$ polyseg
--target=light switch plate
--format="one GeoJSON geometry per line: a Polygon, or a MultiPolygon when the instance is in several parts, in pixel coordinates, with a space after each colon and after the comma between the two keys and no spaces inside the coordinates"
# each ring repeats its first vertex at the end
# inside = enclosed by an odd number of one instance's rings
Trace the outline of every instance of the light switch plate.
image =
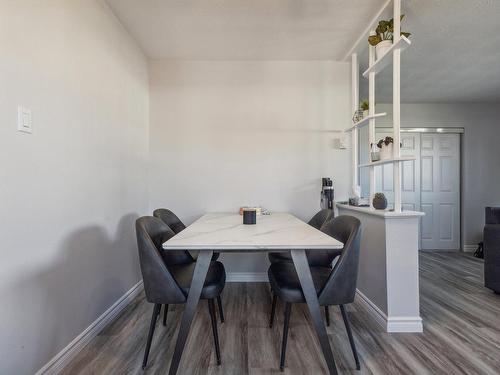
{"type": "Polygon", "coordinates": [[[32,114],[30,109],[20,106],[18,106],[18,131],[24,132],[27,133],[32,133],[32,114]]]}

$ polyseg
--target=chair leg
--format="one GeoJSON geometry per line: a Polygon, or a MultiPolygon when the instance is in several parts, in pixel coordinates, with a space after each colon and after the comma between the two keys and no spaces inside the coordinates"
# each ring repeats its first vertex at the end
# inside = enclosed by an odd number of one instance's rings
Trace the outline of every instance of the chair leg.
{"type": "Polygon", "coordinates": [[[329,326],[330,326],[330,319],[329,310],[328,306],[325,306],[324,309],[325,309],[326,325],[329,326]]]}
{"type": "Polygon", "coordinates": [[[274,320],[276,306],[277,300],[277,296],[274,294],[273,293],[272,300],[271,315],[270,320],[269,327],[272,328],[274,320]]]}
{"type": "Polygon", "coordinates": [[[150,325],[149,332],[146,345],[145,352],[143,360],[142,368],[145,369],[147,365],[147,362],[154,332],[156,326],[157,318],[160,312],[161,306],[161,304],[155,304],[154,307],[153,311],[150,325]]]}
{"type": "Polygon", "coordinates": [[[342,315],[346,329],[351,347],[355,361],[357,370],[360,370],[360,364],[355,344],[350,326],[350,325],[346,311],[344,306],[343,305],[339,305],[342,315]]]}
{"type": "Polygon", "coordinates": [[[168,304],[165,304],[164,308],[163,321],[163,326],[166,326],[167,319],[167,315],[169,306],[168,304]]]}
{"type": "Polygon", "coordinates": [[[213,334],[215,347],[217,363],[217,365],[221,365],[221,360],[219,342],[217,328],[217,320],[215,314],[215,304],[213,299],[209,299],[208,302],[209,312],[211,320],[213,334]]]}
{"type": "Polygon", "coordinates": [[[280,370],[283,371],[284,369],[285,363],[285,359],[287,340],[289,327],[289,323],[291,312],[291,310],[292,304],[288,302],[286,304],[285,311],[285,315],[283,333],[280,364],[280,370]]]}
{"type": "Polygon", "coordinates": [[[224,318],[223,308],[221,299],[220,294],[217,298],[217,302],[219,310],[219,314],[221,322],[222,323],[224,323],[225,319],[224,318]]]}

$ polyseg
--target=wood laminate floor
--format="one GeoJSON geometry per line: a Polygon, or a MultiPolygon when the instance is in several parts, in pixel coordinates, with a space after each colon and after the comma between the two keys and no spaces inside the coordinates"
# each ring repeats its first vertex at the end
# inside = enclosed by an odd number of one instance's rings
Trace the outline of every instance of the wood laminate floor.
{"type": "MultiPolygon", "coordinates": [[[[500,374],[500,297],[483,287],[482,261],[469,256],[456,253],[420,253],[420,270],[421,312],[424,323],[424,334],[407,333],[389,334],[383,331],[359,302],[353,303],[348,309],[361,361],[361,372],[356,370],[339,310],[331,306],[332,325],[327,329],[340,374],[500,374]]],[[[222,356],[222,366],[216,366],[206,300],[200,303],[179,369],[179,374],[279,374],[279,355],[284,311],[279,303],[277,313],[277,323],[273,329],[268,328],[270,305],[270,293],[267,283],[228,283],[223,293],[223,300],[226,322],[219,327],[222,356]]],[[[167,374],[172,355],[183,306],[171,306],[166,327],[159,320],[152,346],[148,367],[144,372],[141,365],[152,308],[142,293],[64,369],[63,374],[167,374]]],[[[305,305],[294,305],[291,318],[285,374],[326,374],[326,368],[305,305]]]]}

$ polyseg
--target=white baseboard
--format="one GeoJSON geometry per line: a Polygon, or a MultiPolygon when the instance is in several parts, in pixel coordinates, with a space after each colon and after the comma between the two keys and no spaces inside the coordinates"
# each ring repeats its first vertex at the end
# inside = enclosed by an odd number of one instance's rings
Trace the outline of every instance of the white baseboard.
{"type": "Polygon", "coordinates": [[[367,297],[358,289],[356,291],[356,296],[361,305],[376,321],[384,330],[387,328],[387,315],[381,310],[367,297]]]}
{"type": "Polygon", "coordinates": [[[478,247],[478,245],[477,244],[471,245],[472,244],[466,245],[464,243],[463,248],[463,252],[474,252],[478,247]]]}
{"type": "Polygon", "coordinates": [[[398,332],[403,333],[419,333],[423,332],[423,328],[422,319],[419,317],[389,317],[387,323],[387,329],[386,327],[387,332],[392,333],[398,332]]]}
{"type": "Polygon", "coordinates": [[[41,369],[37,371],[35,375],[54,375],[60,373],[65,366],[100,332],[137,296],[143,290],[143,281],[141,280],[136,284],[89,326],[46,364],[41,369]]]}
{"type": "Polygon", "coordinates": [[[389,317],[365,295],[357,288],[356,295],[360,303],[365,309],[377,322],[385,331],[390,333],[403,332],[409,333],[410,332],[416,332],[418,333],[423,332],[423,327],[422,320],[419,316],[415,317],[389,317]]]}
{"type": "Polygon", "coordinates": [[[232,273],[228,273],[226,278],[226,282],[267,282],[269,281],[267,273],[245,272],[230,272],[232,273]]]}

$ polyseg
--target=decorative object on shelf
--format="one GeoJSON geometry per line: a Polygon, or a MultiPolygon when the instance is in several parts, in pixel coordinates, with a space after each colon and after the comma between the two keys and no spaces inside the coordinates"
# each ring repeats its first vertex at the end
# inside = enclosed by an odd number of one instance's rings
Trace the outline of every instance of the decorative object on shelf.
{"type": "MultiPolygon", "coordinates": [[[[371,46],[375,46],[376,50],[377,59],[379,59],[385,55],[392,45],[393,41],[394,25],[394,20],[390,19],[389,21],[385,20],[380,20],[376,30],[371,32],[369,38],[368,36],[368,41],[371,46]]],[[[402,35],[408,38],[411,34],[407,32],[401,32],[401,36],[402,35]]],[[[401,15],[401,22],[404,18],[404,15],[401,15]]]]}
{"type": "Polygon", "coordinates": [[[368,100],[363,100],[360,104],[360,109],[362,110],[363,118],[364,118],[368,117],[369,113],[369,104],[368,100]]]}
{"type": "Polygon", "coordinates": [[[363,110],[359,109],[355,111],[352,120],[354,124],[355,124],[359,122],[364,119],[363,114],[363,110]]]}
{"type": "Polygon", "coordinates": [[[374,208],[378,210],[385,210],[387,207],[388,203],[386,198],[384,194],[382,193],[375,193],[372,203],[374,208]]]}
{"type": "Polygon", "coordinates": [[[380,153],[378,148],[377,145],[376,145],[372,143],[371,146],[371,150],[370,154],[371,156],[371,161],[374,162],[379,161],[380,159],[380,153]]]}
{"type": "Polygon", "coordinates": [[[351,189],[351,196],[349,199],[349,205],[356,206],[358,206],[361,198],[361,187],[358,185],[351,189]]]}
{"type": "Polygon", "coordinates": [[[391,159],[393,155],[393,143],[394,141],[392,137],[388,136],[378,141],[377,146],[380,150],[379,155],[379,160],[384,160],[391,159]]]}

